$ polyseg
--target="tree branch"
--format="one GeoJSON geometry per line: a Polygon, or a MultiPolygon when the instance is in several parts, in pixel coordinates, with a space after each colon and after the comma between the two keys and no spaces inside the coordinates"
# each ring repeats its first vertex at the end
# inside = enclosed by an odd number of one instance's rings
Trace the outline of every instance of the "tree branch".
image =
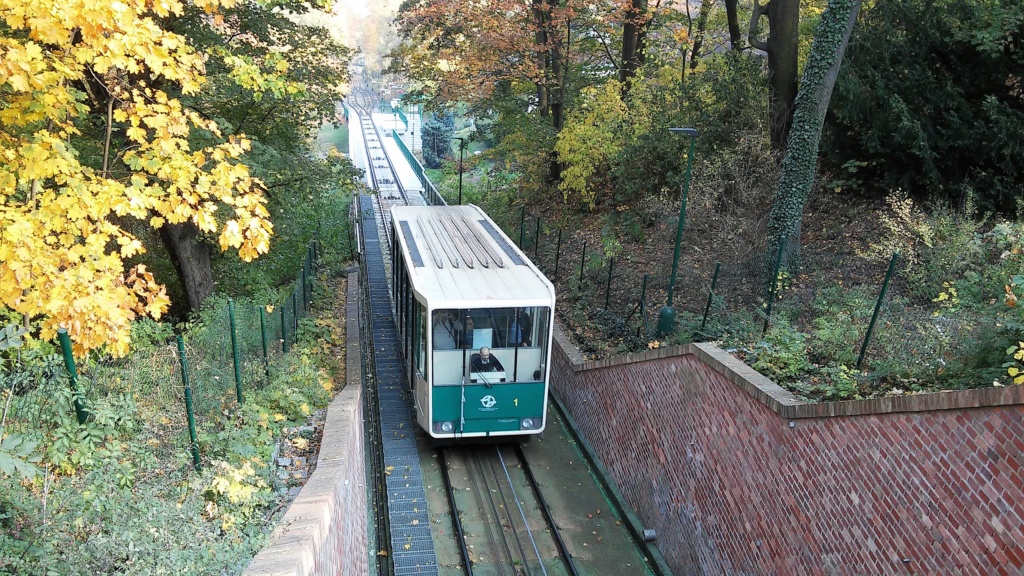
{"type": "Polygon", "coordinates": [[[768,4],[761,5],[758,0],[754,0],[754,6],[748,30],[748,42],[753,47],[763,51],[768,51],[768,44],[757,37],[758,22],[762,16],[767,16],[768,4]]]}

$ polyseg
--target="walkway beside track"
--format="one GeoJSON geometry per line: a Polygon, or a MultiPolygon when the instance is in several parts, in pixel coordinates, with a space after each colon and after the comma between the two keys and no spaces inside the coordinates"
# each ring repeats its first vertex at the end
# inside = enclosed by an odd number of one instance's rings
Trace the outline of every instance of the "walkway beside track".
{"type": "Polygon", "coordinates": [[[382,441],[385,465],[389,471],[387,478],[388,513],[390,522],[391,548],[395,576],[414,575],[437,575],[437,560],[428,517],[426,497],[420,465],[412,410],[413,402],[407,385],[400,353],[399,340],[391,309],[388,284],[373,203],[369,196],[361,195],[359,201],[367,284],[369,290],[375,381],[378,388],[382,441]]]}

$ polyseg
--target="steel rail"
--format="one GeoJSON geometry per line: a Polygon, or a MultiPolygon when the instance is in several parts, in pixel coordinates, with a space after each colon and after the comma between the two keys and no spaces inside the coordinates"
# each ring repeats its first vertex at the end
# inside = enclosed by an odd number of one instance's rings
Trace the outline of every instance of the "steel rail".
{"type": "Polygon", "coordinates": [[[439,459],[442,477],[445,486],[451,512],[453,525],[463,561],[464,570],[467,576],[473,576],[472,563],[466,543],[465,537],[465,533],[462,526],[457,504],[455,500],[455,495],[451,480],[445,449],[437,449],[439,459]]]}
{"type": "MultiPolygon", "coordinates": [[[[517,495],[506,464],[502,455],[500,446],[494,446],[501,468],[511,492],[522,521],[524,529],[537,559],[542,575],[547,576],[547,572],[544,566],[543,561],[527,519],[525,512],[522,507],[522,501],[517,495]]],[[[499,491],[499,494],[505,504],[505,508],[508,512],[511,526],[523,559],[523,565],[526,570],[528,576],[532,575],[528,562],[526,562],[526,555],[519,537],[515,530],[515,525],[512,519],[511,509],[508,505],[503,493],[499,491]]]]}
{"type": "Polygon", "coordinates": [[[551,528],[553,537],[561,555],[565,562],[567,568],[572,576],[580,576],[562,537],[561,532],[555,522],[549,506],[540,489],[540,486],[529,464],[521,445],[516,444],[514,448],[533,491],[540,505],[541,510],[551,528]]]}
{"type": "MultiPolygon", "coordinates": [[[[486,495],[487,500],[500,535],[502,546],[509,564],[514,566],[515,559],[512,554],[512,550],[509,544],[508,538],[502,528],[501,517],[492,492],[488,485],[481,454],[479,451],[474,451],[475,457],[471,460],[476,467],[478,475],[482,483],[484,490],[477,490],[478,498],[482,498],[486,495]]],[[[488,539],[497,559],[498,546],[491,528],[488,524],[487,531],[488,539]]],[[[506,574],[505,565],[499,562],[496,565],[500,571],[502,576],[506,574]]],[[[520,553],[520,557],[524,557],[521,546],[519,546],[520,553]]],[[[503,506],[506,511],[509,510],[503,501],[503,506]]],[[[500,484],[496,484],[496,488],[500,491],[500,484]]]]}

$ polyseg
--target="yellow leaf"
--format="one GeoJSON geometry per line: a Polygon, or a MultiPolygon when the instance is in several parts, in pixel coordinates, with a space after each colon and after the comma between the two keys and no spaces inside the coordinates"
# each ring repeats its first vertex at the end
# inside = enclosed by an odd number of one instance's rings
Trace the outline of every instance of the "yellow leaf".
{"type": "Polygon", "coordinates": [[[275,421],[281,421],[286,419],[287,418],[283,415],[279,413],[275,413],[273,417],[275,421]]]}

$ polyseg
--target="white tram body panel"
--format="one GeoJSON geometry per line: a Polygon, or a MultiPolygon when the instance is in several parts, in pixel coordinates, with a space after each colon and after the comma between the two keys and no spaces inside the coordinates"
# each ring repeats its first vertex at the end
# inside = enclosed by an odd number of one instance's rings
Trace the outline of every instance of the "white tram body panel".
{"type": "Polygon", "coordinates": [[[394,309],[415,399],[418,424],[434,438],[458,438],[480,436],[517,436],[541,433],[546,423],[555,290],[550,281],[478,206],[395,206],[391,208],[394,309]]]}

